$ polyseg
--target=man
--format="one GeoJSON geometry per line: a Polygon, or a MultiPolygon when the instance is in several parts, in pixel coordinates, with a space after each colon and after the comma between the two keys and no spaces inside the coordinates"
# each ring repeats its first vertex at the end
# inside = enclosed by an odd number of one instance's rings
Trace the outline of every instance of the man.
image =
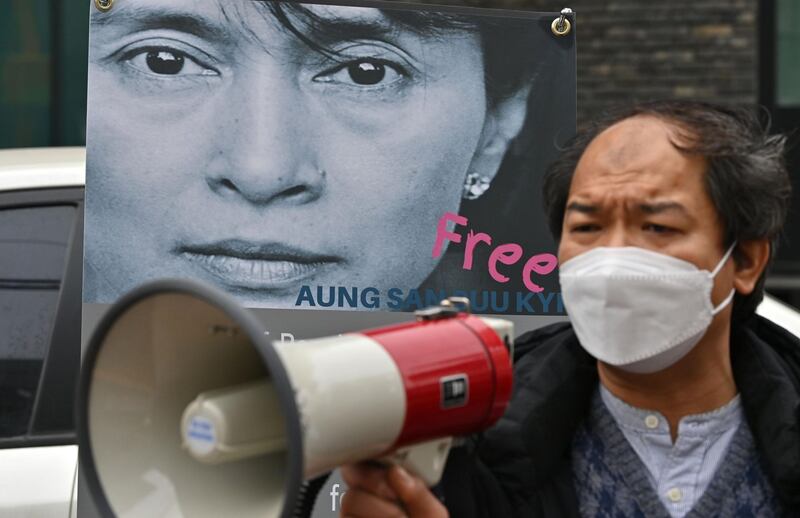
{"type": "Polygon", "coordinates": [[[800,343],[786,331],[753,313],[763,296],[764,276],[788,210],[791,188],[782,158],[784,139],[766,135],[756,120],[745,112],[700,103],[658,102],[639,106],[605,120],[578,137],[546,174],[544,192],[551,229],[558,240],[562,294],[571,324],[555,324],[521,336],[517,345],[514,395],[504,418],[478,441],[451,454],[442,483],[431,491],[397,466],[388,471],[367,465],[347,466],[342,472],[350,488],[343,501],[343,516],[518,516],[522,517],[617,516],[623,517],[800,516],[800,343]]]}

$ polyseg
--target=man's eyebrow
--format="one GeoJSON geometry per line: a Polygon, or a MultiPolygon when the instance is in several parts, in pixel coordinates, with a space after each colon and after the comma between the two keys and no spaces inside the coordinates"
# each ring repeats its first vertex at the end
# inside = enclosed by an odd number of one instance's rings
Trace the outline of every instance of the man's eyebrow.
{"type": "Polygon", "coordinates": [[[567,205],[565,212],[577,212],[587,214],[594,214],[599,212],[599,207],[595,205],[586,204],[578,202],[572,202],[567,205]]]}
{"type": "Polygon", "coordinates": [[[93,13],[91,17],[91,26],[99,28],[110,26],[123,27],[139,31],[157,29],[170,29],[194,35],[208,40],[222,40],[228,32],[222,25],[206,18],[186,11],[165,8],[134,6],[121,7],[105,13],[93,13]]]}
{"type": "Polygon", "coordinates": [[[642,212],[648,214],[656,214],[669,211],[674,211],[688,213],[687,209],[681,204],[677,202],[659,202],[657,203],[642,203],[638,205],[638,209],[642,212]]]}

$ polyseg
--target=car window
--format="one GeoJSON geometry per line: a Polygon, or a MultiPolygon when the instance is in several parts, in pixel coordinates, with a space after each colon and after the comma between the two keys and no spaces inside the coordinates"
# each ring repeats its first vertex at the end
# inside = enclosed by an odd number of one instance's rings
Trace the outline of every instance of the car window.
{"type": "Polygon", "coordinates": [[[44,359],[46,355],[68,248],[69,237],[76,211],[73,205],[0,209],[0,438],[14,437],[27,432],[44,359]]]}

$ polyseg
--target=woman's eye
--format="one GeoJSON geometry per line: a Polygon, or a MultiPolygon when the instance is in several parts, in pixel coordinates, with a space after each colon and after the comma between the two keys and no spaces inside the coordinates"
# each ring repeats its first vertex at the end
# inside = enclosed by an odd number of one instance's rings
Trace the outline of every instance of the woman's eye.
{"type": "Polygon", "coordinates": [[[319,81],[344,84],[348,85],[365,86],[389,85],[403,78],[403,73],[395,66],[378,60],[360,59],[361,60],[352,61],[341,66],[332,72],[319,75],[315,79],[319,81]]]}
{"type": "Polygon", "coordinates": [[[356,84],[365,85],[374,85],[380,83],[386,75],[386,67],[381,63],[377,63],[366,61],[353,63],[347,66],[347,71],[350,77],[356,84]]]}
{"type": "Polygon", "coordinates": [[[182,52],[168,49],[151,49],[138,52],[128,59],[130,65],[146,73],[161,76],[215,75],[218,74],[214,71],[202,66],[196,61],[182,52]]]}

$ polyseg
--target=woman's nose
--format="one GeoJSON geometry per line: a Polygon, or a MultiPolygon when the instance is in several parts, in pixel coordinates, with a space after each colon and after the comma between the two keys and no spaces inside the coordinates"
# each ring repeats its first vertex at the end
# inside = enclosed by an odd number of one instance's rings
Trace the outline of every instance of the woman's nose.
{"type": "Polygon", "coordinates": [[[263,71],[254,82],[251,74],[249,82],[242,81],[240,87],[231,90],[237,94],[220,107],[219,125],[214,144],[216,152],[206,173],[206,181],[211,190],[220,196],[257,205],[279,203],[300,205],[316,200],[323,194],[326,182],[326,173],[318,164],[309,112],[302,104],[301,94],[295,86],[271,79],[278,75],[275,71],[263,71]]]}

